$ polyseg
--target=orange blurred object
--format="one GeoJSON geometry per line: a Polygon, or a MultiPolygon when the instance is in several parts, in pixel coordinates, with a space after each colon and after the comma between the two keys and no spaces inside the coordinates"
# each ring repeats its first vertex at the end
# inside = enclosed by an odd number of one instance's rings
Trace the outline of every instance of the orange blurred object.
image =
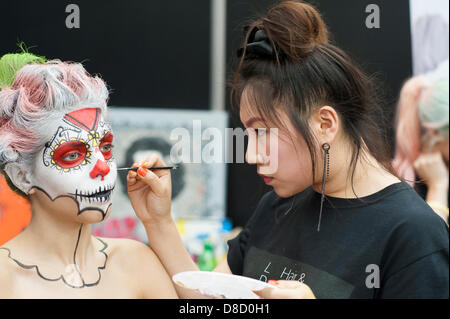
{"type": "Polygon", "coordinates": [[[29,202],[25,199],[12,191],[8,186],[4,177],[0,174],[0,246],[19,234],[21,232],[28,226],[31,219],[31,210],[29,202]]]}

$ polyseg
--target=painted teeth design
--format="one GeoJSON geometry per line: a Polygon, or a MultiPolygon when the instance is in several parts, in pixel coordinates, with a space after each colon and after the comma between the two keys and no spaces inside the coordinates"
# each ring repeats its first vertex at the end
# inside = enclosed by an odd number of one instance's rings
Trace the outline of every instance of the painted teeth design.
{"type": "Polygon", "coordinates": [[[101,203],[109,201],[111,197],[113,191],[115,187],[115,185],[113,186],[100,186],[97,190],[93,191],[84,191],[76,190],[75,194],[70,194],[75,196],[75,199],[81,203],[84,200],[89,202],[90,203],[100,202],[101,203]]]}

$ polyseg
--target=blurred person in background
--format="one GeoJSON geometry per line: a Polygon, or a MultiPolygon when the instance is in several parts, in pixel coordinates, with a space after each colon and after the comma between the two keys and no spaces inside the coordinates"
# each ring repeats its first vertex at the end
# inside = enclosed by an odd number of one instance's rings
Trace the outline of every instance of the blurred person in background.
{"type": "Polygon", "coordinates": [[[442,217],[448,225],[449,211],[448,207],[449,159],[449,88],[448,59],[441,67],[430,75],[416,76],[407,81],[401,89],[396,118],[396,150],[393,165],[399,176],[403,178],[419,192],[438,215],[442,217]]]}

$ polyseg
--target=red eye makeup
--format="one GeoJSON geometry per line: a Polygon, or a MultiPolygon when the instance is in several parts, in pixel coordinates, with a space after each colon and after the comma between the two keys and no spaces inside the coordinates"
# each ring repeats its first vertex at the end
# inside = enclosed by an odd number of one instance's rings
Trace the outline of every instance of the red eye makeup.
{"type": "Polygon", "coordinates": [[[54,163],[64,169],[73,168],[78,166],[84,162],[88,153],[86,144],[80,141],[72,141],[66,142],[60,144],[52,153],[54,163]]]}
{"type": "Polygon", "coordinates": [[[100,142],[99,148],[103,155],[105,159],[106,160],[107,160],[111,159],[113,155],[112,152],[113,147],[112,143],[113,141],[113,137],[112,133],[108,132],[104,135],[104,136],[100,142]]]}

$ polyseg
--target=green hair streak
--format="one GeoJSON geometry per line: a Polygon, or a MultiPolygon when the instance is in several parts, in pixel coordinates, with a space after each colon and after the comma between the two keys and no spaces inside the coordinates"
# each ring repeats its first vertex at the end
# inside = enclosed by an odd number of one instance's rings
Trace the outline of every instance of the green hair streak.
{"type": "Polygon", "coordinates": [[[16,73],[24,66],[28,64],[41,64],[46,63],[46,57],[38,56],[28,52],[23,43],[18,45],[22,51],[21,53],[10,53],[3,55],[0,59],[0,90],[6,87],[10,87],[13,83],[15,78],[16,73]]]}

